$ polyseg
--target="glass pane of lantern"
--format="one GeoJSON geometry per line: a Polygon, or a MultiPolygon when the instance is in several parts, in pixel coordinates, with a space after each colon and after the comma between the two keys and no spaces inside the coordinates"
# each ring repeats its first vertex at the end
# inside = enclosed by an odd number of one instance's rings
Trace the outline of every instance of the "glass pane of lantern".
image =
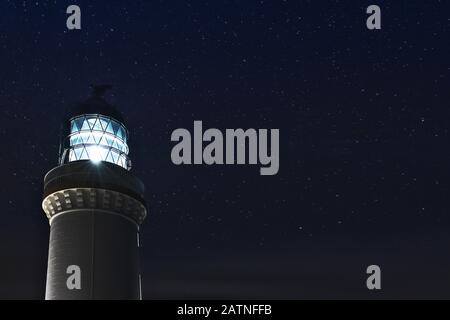
{"type": "Polygon", "coordinates": [[[100,120],[97,119],[95,123],[94,122],[93,130],[99,131],[103,131],[100,121],[100,120]]]}
{"type": "Polygon", "coordinates": [[[73,120],[71,123],[71,133],[75,133],[74,132],[78,131],[78,128],[76,124],[76,121],[73,120]]]}
{"type": "Polygon", "coordinates": [[[79,117],[75,119],[74,120],[76,124],[77,128],[78,131],[81,130],[83,124],[84,118],[85,117],[79,117]]]}
{"type": "Polygon", "coordinates": [[[103,131],[105,131],[107,127],[108,123],[108,121],[103,119],[99,119],[100,121],[101,126],[103,131]]]}
{"type": "Polygon", "coordinates": [[[90,130],[89,123],[88,125],[88,120],[84,120],[83,123],[82,127],[81,128],[82,131],[89,130],[90,130]]]}
{"type": "Polygon", "coordinates": [[[90,129],[93,129],[96,121],[96,118],[89,118],[87,119],[90,129]]]}
{"type": "Polygon", "coordinates": [[[114,134],[113,128],[111,122],[109,122],[107,128],[106,127],[106,132],[114,134]]]}

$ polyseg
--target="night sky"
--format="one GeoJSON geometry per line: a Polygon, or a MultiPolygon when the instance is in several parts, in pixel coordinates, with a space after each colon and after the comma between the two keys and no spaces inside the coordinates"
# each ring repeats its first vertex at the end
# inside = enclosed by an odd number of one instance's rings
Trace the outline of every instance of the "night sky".
{"type": "Polygon", "coordinates": [[[450,164],[449,133],[450,109],[450,3],[446,1],[137,1],[28,1],[4,0],[0,2],[0,200],[0,298],[44,299],[49,227],[41,206],[44,173],[57,165],[60,127],[69,106],[88,98],[91,84],[113,84],[113,88],[105,97],[123,113],[130,135],[130,156],[133,162],[132,172],[144,182],[150,212],[142,228],[143,298],[450,298],[450,164]],[[280,170],[276,176],[260,176],[259,165],[175,166],[171,161],[171,132],[179,127],[193,131],[193,120],[203,120],[203,128],[280,128],[280,170]],[[366,287],[366,268],[373,263],[382,267],[382,291],[369,291],[366,287]],[[377,3],[382,9],[382,30],[371,31],[366,28],[366,7],[377,3]],[[82,30],[69,31],[66,27],[66,7],[72,3],[81,6],[82,30]]]}

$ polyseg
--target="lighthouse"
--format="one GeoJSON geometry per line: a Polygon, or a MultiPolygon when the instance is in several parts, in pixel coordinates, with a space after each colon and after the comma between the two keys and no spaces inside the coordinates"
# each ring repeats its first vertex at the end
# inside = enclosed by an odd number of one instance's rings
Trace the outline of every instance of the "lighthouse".
{"type": "Polygon", "coordinates": [[[124,120],[118,110],[104,99],[104,93],[110,86],[95,86],[91,97],[72,108],[63,125],[63,133],[61,139],[58,165],[45,175],[42,206],[50,225],[47,277],[45,298],[49,300],[62,299],[141,299],[141,274],[139,264],[139,229],[147,214],[143,183],[131,173],[131,164],[128,145],[129,135],[124,120]]]}

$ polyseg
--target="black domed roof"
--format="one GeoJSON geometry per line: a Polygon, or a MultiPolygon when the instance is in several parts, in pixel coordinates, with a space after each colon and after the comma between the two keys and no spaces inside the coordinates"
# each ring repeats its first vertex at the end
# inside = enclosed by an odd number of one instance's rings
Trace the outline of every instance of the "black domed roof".
{"type": "Polygon", "coordinates": [[[80,115],[87,114],[99,114],[111,117],[120,122],[124,125],[124,119],[122,115],[116,108],[116,107],[110,104],[105,100],[103,96],[105,92],[112,87],[108,85],[100,85],[98,86],[93,86],[93,91],[92,96],[85,101],[75,105],[69,112],[68,117],[69,119],[80,115]]]}

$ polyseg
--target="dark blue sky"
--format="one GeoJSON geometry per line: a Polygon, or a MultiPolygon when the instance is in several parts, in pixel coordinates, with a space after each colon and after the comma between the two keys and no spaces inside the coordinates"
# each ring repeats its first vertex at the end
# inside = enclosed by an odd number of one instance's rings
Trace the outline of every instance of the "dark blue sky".
{"type": "Polygon", "coordinates": [[[143,227],[143,298],[228,297],[342,298],[349,297],[450,297],[450,273],[449,162],[450,81],[449,4],[445,1],[375,1],[382,8],[382,31],[367,31],[365,9],[374,1],[115,1],[36,1],[1,1],[0,6],[0,136],[2,143],[0,181],[1,220],[0,225],[0,297],[43,298],[49,225],[41,207],[43,175],[57,164],[59,130],[68,106],[89,96],[91,83],[110,83],[115,87],[106,97],[122,111],[131,134],[130,148],[134,174],[145,182],[150,213],[143,227]],[[205,128],[280,128],[280,172],[274,176],[259,176],[259,166],[174,166],[170,159],[170,135],[177,127],[192,130],[193,120],[202,120],[205,128]],[[384,290],[376,295],[365,288],[365,268],[372,263],[382,266],[384,290]],[[66,7],[77,3],[82,9],[82,31],[66,30],[66,7]]]}

